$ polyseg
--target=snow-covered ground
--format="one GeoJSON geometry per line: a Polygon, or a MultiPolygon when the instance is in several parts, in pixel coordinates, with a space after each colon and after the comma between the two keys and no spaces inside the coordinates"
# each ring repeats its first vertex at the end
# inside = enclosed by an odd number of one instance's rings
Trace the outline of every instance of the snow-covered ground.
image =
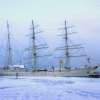
{"type": "Polygon", "coordinates": [[[15,79],[15,77],[0,77],[0,100],[100,100],[100,79],[96,78],[95,79],[91,78],[77,78],[59,77],[19,77],[19,79],[15,79]]]}

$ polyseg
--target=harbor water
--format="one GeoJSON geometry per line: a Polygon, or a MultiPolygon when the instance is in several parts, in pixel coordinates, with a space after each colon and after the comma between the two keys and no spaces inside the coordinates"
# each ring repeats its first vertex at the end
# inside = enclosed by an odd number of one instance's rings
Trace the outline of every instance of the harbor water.
{"type": "Polygon", "coordinates": [[[100,100],[100,78],[86,78],[64,77],[18,77],[17,80],[15,76],[11,77],[5,76],[7,77],[0,77],[0,100],[100,100]]]}

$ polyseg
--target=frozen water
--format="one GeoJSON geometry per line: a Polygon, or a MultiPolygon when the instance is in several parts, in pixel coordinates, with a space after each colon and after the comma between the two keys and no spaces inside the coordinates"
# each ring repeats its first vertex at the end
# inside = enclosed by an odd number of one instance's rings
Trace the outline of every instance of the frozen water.
{"type": "Polygon", "coordinates": [[[77,78],[59,77],[19,77],[19,79],[17,79],[14,77],[0,77],[0,100],[100,100],[100,79],[98,78],[77,78]]]}

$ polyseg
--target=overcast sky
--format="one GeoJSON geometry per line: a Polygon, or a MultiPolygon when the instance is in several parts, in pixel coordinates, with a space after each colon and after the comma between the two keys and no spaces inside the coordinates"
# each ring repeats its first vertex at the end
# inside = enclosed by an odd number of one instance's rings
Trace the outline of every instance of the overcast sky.
{"type": "Polygon", "coordinates": [[[21,41],[24,40],[25,36],[29,31],[30,33],[31,22],[32,18],[35,22],[35,23],[40,25],[39,29],[44,31],[43,34],[44,37],[49,45],[51,49],[57,46],[58,36],[57,38],[57,33],[62,32],[58,30],[60,29],[59,28],[64,26],[64,21],[65,19],[68,21],[69,25],[75,25],[74,30],[75,31],[79,33],[76,35],[82,44],[85,46],[88,56],[91,57],[93,62],[95,63],[99,63],[100,61],[100,45],[99,47],[100,39],[100,10],[99,12],[100,6],[100,0],[0,0],[0,27],[1,41],[2,39],[2,34],[5,33],[6,33],[6,20],[8,20],[10,25],[12,35],[15,39],[17,41],[22,45],[25,45],[25,41],[21,41]]]}

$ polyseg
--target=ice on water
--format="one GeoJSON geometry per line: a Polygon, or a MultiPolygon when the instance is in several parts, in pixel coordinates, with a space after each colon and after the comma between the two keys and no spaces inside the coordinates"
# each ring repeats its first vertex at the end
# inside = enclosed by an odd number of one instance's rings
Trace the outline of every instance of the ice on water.
{"type": "Polygon", "coordinates": [[[0,77],[0,100],[100,100],[100,79],[94,78],[80,78],[56,77],[20,77],[17,79],[14,77],[0,77]]]}

